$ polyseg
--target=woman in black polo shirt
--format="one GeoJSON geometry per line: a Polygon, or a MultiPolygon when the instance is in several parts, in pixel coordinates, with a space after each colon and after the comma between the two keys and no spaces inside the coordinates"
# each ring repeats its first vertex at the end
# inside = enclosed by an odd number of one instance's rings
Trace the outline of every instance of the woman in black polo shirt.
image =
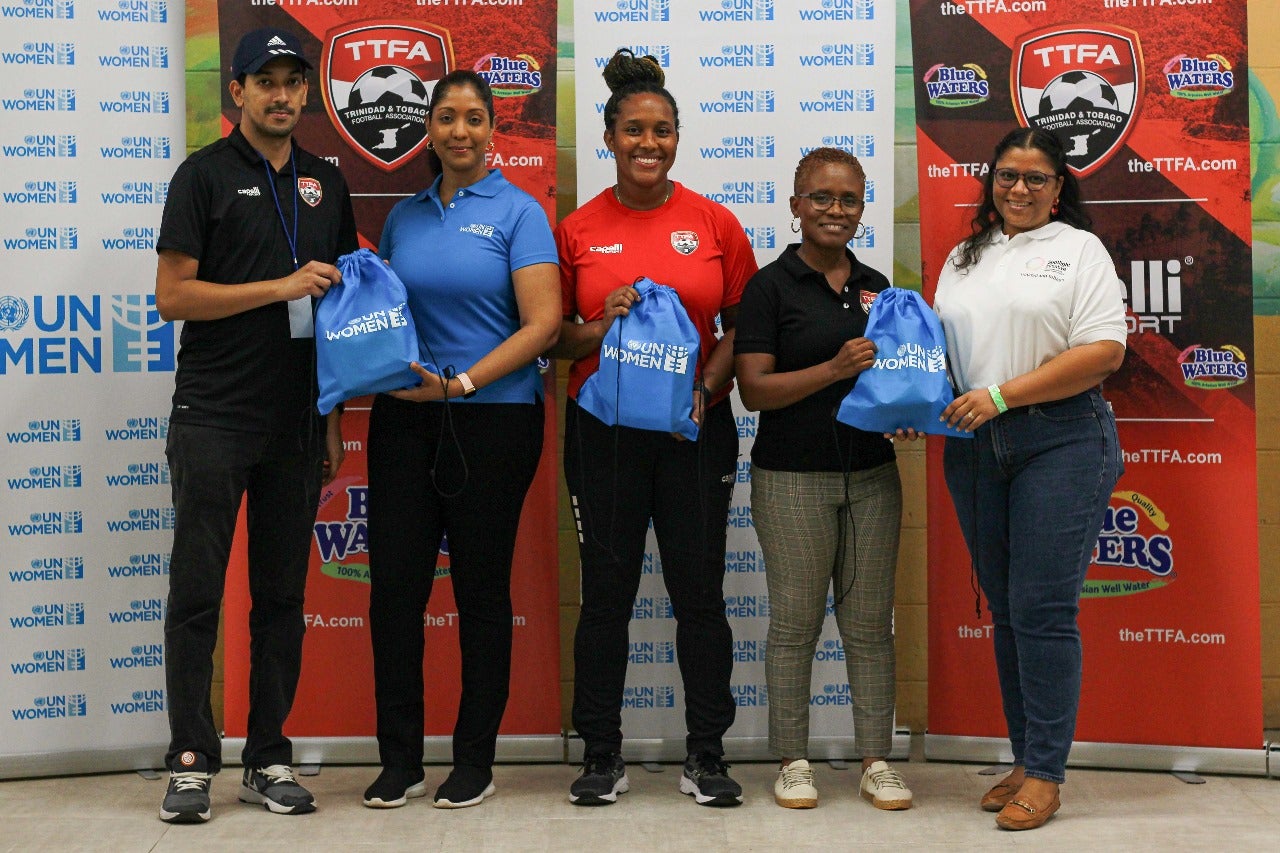
{"type": "Polygon", "coordinates": [[[861,795],[880,809],[909,809],[913,797],[896,771],[885,762],[891,744],[895,689],[895,658],[892,618],[902,496],[893,447],[887,438],[838,423],[833,415],[859,374],[875,361],[875,345],[864,337],[870,304],[889,283],[885,276],[858,261],[846,245],[859,234],[866,179],[858,159],[842,150],[819,147],[799,161],[790,205],[801,240],[749,280],[739,310],[734,355],[741,397],[747,408],[761,411],[752,457],[752,512],[764,556],[771,609],[766,658],[770,749],[783,762],[774,789],[779,806],[811,809],[818,801],[812,770],[807,761],[811,667],[826,611],[828,591],[834,586],[835,614],[843,643],[852,698],[856,748],[862,759],[861,795]]]}

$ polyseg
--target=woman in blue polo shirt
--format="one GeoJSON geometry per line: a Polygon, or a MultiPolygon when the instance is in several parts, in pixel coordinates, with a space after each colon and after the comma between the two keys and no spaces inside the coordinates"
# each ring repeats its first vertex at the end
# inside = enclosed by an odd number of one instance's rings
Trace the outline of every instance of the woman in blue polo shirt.
{"type": "Polygon", "coordinates": [[[430,187],[393,207],[381,234],[380,253],[405,283],[426,364],[412,366],[423,380],[417,388],[377,396],[372,409],[368,441],[370,606],[381,774],[363,795],[366,807],[391,808],[424,794],[423,622],[442,536],[448,535],[453,589],[459,612],[462,690],[453,740],[454,768],[434,796],[436,808],[475,806],[494,792],[491,772],[498,730],[507,703],[512,643],[511,563],[522,506],[540,457],[544,427],[542,380],[534,360],[556,342],[560,325],[557,253],[548,221],[538,202],[485,165],[485,151],[493,149],[494,105],[489,84],[472,71],[454,71],[436,83],[429,106],[428,145],[440,159],[441,173],[430,187]]]}

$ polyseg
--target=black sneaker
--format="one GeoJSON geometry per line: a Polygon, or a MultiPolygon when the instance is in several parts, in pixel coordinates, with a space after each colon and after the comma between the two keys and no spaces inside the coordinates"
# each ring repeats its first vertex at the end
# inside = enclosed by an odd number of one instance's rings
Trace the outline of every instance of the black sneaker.
{"type": "Polygon", "coordinates": [[[464,808],[480,804],[485,799],[495,794],[496,789],[492,781],[492,769],[462,765],[456,765],[436,792],[433,804],[435,808],[448,809],[464,808]]]}
{"type": "Polygon", "coordinates": [[[591,754],[585,757],[580,777],[572,783],[569,796],[570,803],[583,806],[606,805],[616,802],[618,794],[629,791],[629,782],[624,761],[618,753],[591,754]]]}
{"type": "Polygon", "coordinates": [[[742,802],[742,787],[728,776],[729,765],[725,763],[721,756],[710,753],[697,753],[689,756],[686,760],[680,783],[681,793],[692,795],[699,805],[714,806],[736,806],[742,802]]]}
{"type": "Polygon", "coordinates": [[[414,768],[384,767],[375,781],[365,790],[362,804],[371,808],[395,808],[405,805],[408,798],[419,798],[427,795],[422,767],[414,768]]]}
{"type": "Polygon", "coordinates": [[[245,768],[238,800],[243,802],[263,805],[270,811],[277,814],[297,815],[313,812],[316,807],[313,795],[297,782],[290,767],[283,765],[272,765],[262,768],[245,768]]]}
{"type": "Polygon", "coordinates": [[[208,771],[208,764],[204,755],[190,751],[184,751],[179,755],[176,763],[177,769],[171,770],[168,787],[159,814],[161,821],[173,823],[200,823],[210,820],[211,808],[209,790],[212,776],[208,771]]]}

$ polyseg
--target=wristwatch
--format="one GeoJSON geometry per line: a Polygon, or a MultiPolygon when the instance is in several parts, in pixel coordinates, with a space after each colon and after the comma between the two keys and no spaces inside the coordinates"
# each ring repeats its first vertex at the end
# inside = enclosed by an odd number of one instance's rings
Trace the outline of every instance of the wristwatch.
{"type": "Polygon", "coordinates": [[[471,380],[466,372],[455,374],[463,390],[462,398],[470,398],[475,396],[477,392],[477,388],[471,380]]]}

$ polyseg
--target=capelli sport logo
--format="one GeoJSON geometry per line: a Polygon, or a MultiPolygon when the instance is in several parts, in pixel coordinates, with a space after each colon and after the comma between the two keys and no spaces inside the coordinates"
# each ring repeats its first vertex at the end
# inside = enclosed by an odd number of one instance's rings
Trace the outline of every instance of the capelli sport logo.
{"type": "Polygon", "coordinates": [[[1143,95],[1144,63],[1138,33],[1128,28],[1101,24],[1083,26],[1057,25],[1020,35],[1013,46],[1012,100],[1020,122],[1026,127],[1037,127],[1054,133],[1065,142],[1067,164],[1078,177],[1085,177],[1101,168],[1121,149],[1135,125],[1143,95]]]}

